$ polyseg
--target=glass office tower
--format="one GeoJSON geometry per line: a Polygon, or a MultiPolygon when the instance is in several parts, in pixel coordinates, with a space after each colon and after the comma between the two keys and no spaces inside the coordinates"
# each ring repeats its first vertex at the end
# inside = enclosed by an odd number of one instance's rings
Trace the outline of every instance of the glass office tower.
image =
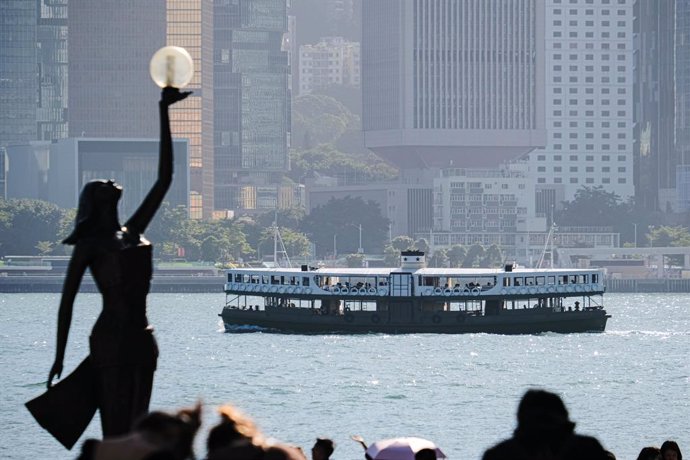
{"type": "Polygon", "coordinates": [[[291,205],[291,195],[281,185],[284,172],[289,169],[290,98],[288,80],[290,75],[286,52],[283,48],[283,39],[287,29],[287,10],[285,0],[241,0],[234,2],[214,2],[214,172],[215,208],[221,213],[232,210],[246,211],[274,209],[291,205]]]}

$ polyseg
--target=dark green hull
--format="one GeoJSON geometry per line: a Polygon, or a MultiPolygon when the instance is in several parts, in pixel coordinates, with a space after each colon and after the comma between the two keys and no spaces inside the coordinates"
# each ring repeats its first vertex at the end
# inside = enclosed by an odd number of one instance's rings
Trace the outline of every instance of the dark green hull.
{"type": "Polygon", "coordinates": [[[591,308],[575,311],[554,311],[549,308],[532,308],[524,310],[502,310],[490,315],[479,315],[455,311],[419,312],[415,315],[411,310],[405,318],[392,314],[393,309],[386,311],[346,311],[342,314],[322,315],[316,309],[298,308],[268,307],[264,310],[254,311],[226,307],[220,315],[228,332],[268,331],[273,332],[311,334],[336,333],[354,334],[365,333],[403,334],[412,333],[436,333],[451,334],[474,333],[511,334],[535,334],[547,332],[564,333],[603,332],[609,317],[603,308],[591,308]]]}

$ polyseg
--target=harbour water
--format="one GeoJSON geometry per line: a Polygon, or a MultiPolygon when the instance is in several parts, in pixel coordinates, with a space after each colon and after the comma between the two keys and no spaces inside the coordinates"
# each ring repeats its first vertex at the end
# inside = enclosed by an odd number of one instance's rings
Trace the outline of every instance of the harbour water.
{"type": "MultiPolygon", "coordinates": [[[[594,435],[620,459],[635,459],[642,446],[659,445],[666,439],[675,439],[688,456],[690,447],[690,294],[606,294],[605,305],[612,317],[604,334],[514,336],[485,335],[413,335],[307,336],[258,333],[248,334],[224,334],[218,316],[225,296],[221,294],[150,294],[149,319],[155,327],[161,353],[151,405],[152,409],[170,410],[203,399],[206,411],[205,422],[196,447],[197,457],[203,458],[205,432],[216,419],[213,407],[230,401],[252,416],[266,434],[303,447],[308,454],[316,436],[330,437],[337,443],[334,459],[363,459],[362,448],[348,437],[360,433],[366,441],[413,434],[434,440],[451,459],[478,459],[486,448],[513,433],[517,403],[527,388],[540,387],[561,393],[579,432],[594,435]]],[[[37,425],[22,404],[42,392],[54,355],[58,294],[0,294],[0,374],[3,380],[0,413],[0,459],[51,458],[55,460],[76,458],[77,447],[69,453],[37,425]]],[[[88,353],[87,336],[99,312],[100,298],[96,293],[78,295],[65,361],[66,374],[88,353]]],[[[100,427],[95,418],[84,437],[99,437],[100,427]]]]}

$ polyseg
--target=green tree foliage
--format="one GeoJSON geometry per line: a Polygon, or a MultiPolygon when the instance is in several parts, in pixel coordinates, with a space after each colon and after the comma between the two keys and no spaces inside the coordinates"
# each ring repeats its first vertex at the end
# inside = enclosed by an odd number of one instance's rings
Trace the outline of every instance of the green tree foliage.
{"type": "Polygon", "coordinates": [[[467,251],[464,246],[460,245],[452,245],[447,251],[448,262],[450,268],[457,268],[461,267],[467,253],[467,251]]]}
{"type": "Polygon", "coordinates": [[[413,239],[407,236],[402,235],[394,238],[391,242],[391,246],[399,253],[403,251],[406,251],[414,249],[414,245],[415,243],[413,239]]]}
{"type": "Polygon", "coordinates": [[[622,222],[628,225],[628,214],[631,208],[630,204],[624,203],[616,193],[606,191],[601,185],[593,187],[583,187],[577,190],[573,200],[564,202],[562,211],[556,214],[556,221],[557,225],[578,226],[611,226],[617,229],[622,222]]]}
{"type": "Polygon", "coordinates": [[[496,267],[500,267],[503,263],[503,255],[499,245],[493,244],[487,248],[481,261],[480,266],[486,268],[496,267]]]}
{"type": "Polygon", "coordinates": [[[39,200],[27,199],[13,199],[9,200],[0,200],[0,255],[37,255],[39,251],[43,252],[59,244],[57,231],[63,223],[65,212],[54,204],[39,200]]]}
{"type": "Polygon", "coordinates": [[[480,243],[476,243],[468,247],[466,255],[462,263],[462,268],[470,268],[479,266],[483,257],[484,257],[485,251],[484,247],[480,243]]]}
{"type": "Polygon", "coordinates": [[[400,251],[396,249],[391,245],[386,245],[384,252],[384,263],[386,267],[400,267],[400,251]]]}
{"type": "Polygon", "coordinates": [[[346,256],[346,262],[348,267],[353,268],[363,267],[364,266],[365,256],[364,254],[350,254],[346,256]]]}
{"type": "Polygon", "coordinates": [[[270,211],[259,216],[255,219],[257,226],[266,228],[271,227],[275,222],[281,227],[286,227],[295,230],[299,228],[299,226],[305,215],[305,210],[302,208],[295,207],[287,209],[283,209],[276,211],[270,211]]]}
{"type": "Polygon", "coordinates": [[[690,233],[686,227],[678,226],[661,226],[652,229],[646,236],[652,247],[675,247],[690,246],[690,233]]]}
{"type": "Polygon", "coordinates": [[[414,248],[419,251],[423,252],[428,255],[429,254],[430,246],[428,241],[424,238],[421,238],[414,242],[414,248]]]}
{"type": "Polygon", "coordinates": [[[444,248],[440,248],[433,252],[432,257],[428,259],[428,266],[431,267],[443,268],[448,267],[449,262],[449,258],[447,254],[448,250],[444,248]]]}
{"type": "Polygon", "coordinates": [[[307,235],[316,246],[316,255],[321,257],[332,253],[334,235],[336,235],[338,253],[356,253],[359,245],[359,227],[361,223],[362,233],[362,245],[366,252],[373,253],[381,251],[387,234],[389,222],[387,218],[382,216],[379,205],[373,201],[365,201],[359,197],[355,198],[348,196],[341,199],[331,199],[325,204],[317,207],[301,222],[301,231],[307,235]]]}
{"type": "Polygon", "coordinates": [[[360,125],[359,117],[352,114],[349,109],[334,98],[326,95],[309,94],[295,98],[292,107],[292,139],[294,139],[294,147],[300,149],[309,149],[318,144],[335,144],[342,135],[349,129],[358,129],[360,125]],[[306,145],[301,141],[308,138],[311,145],[306,145]]]}
{"type": "MultiPolygon", "coordinates": [[[[304,234],[300,232],[285,227],[279,229],[280,236],[285,247],[288,257],[307,257],[310,253],[311,243],[308,237],[304,234]]],[[[258,252],[260,256],[273,256],[275,240],[275,231],[271,226],[262,231],[258,246],[258,252]]]]}
{"type": "Polygon", "coordinates": [[[307,150],[291,150],[291,170],[288,174],[291,179],[299,183],[304,182],[304,178],[319,176],[341,177],[345,182],[355,183],[359,182],[391,180],[397,176],[398,171],[371,152],[361,153],[344,153],[339,151],[331,144],[321,144],[307,150]]]}

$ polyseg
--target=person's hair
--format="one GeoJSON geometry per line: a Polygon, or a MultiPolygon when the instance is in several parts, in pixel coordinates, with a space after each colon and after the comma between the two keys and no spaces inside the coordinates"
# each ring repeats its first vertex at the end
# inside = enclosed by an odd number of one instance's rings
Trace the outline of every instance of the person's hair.
{"type": "Polygon", "coordinates": [[[314,447],[317,448],[322,449],[326,455],[326,457],[330,457],[333,453],[335,448],[335,444],[331,439],[325,438],[317,438],[316,443],[315,441],[314,447]]]}
{"type": "Polygon", "coordinates": [[[575,424],[569,420],[569,414],[562,400],[558,395],[544,390],[534,389],[530,389],[524,395],[519,403],[517,415],[518,425],[528,425],[536,423],[541,424],[545,422],[567,428],[572,432],[575,424]]]}
{"type": "Polygon", "coordinates": [[[678,460],[682,460],[682,454],[678,445],[675,441],[669,440],[667,440],[662,444],[660,448],[660,452],[663,458],[664,453],[669,450],[674,450],[677,454],[678,460]]]}
{"type": "Polygon", "coordinates": [[[425,448],[420,450],[415,454],[414,460],[436,460],[437,458],[436,451],[433,449],[429,448],[425,448]]]}
{"type": "Polygon", "coordinates": [[[659,448],[651,446],[649,446],[641,449],[640,453],[638,455],[637,460],[657,460],[659,457],[661,452],[659,448]]]}
{"type": "Polygon", "coordinates": [[[260,445],[262,437],[260,433],[252,420],[230,404],[219,407],[218,411],[221,418],[220,422],[210,430],[207,440],[207,448],[209,452],[229,445],[237,440],[245,439],[253,444],[260,445]]]}
{"type": "Polygon", "coordinates": [[[145,415],[136,422],[135,421],[134,430],[139,432],[146,437],[147,434],[167,443],[172,450],[183,458],[189,457],[192,451],[193,441],[197,431],[201,424],[201,404],[197,403],[193,408],[184,408],[173,414],[157,411],[151,412],[145,415]]]}

